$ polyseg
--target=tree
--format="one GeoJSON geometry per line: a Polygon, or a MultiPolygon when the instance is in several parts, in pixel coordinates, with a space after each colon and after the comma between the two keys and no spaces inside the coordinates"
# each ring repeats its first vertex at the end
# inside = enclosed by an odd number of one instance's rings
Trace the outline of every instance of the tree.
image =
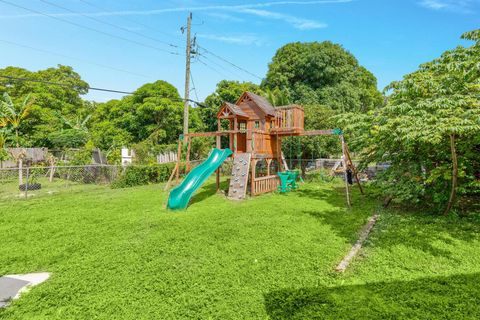
{"type": "MultiPolygon", "coordinates": [[[[158,81],[144,85],[136,90],[133,95],[125,97],[120,100],[112,100],[99,105],[92,116],[91,134],[93,142],[101,149],[106,150],[112,147],[119,148],[123,145],[131,145],[143,142],[150,147],[155,146],[159,147],[176,143],[183,129],[183,102],[176,88],[172,85],[164,81],[158,81]]],[[[190,108],[190,128],[193,133],[202,128],[202,124],[198,112],[195,108],[190,108]]]]}
{"type": "Polygon", "coordinates": [[[66,117],[72,117],[81,112],[90,105],[82,100],[81,95],[88,93],[88,84],[82,80],[80,76],[71,67],[59,65],[55,68],[50,68],[34,72],[29,71],[25,69],[14,67],[8,67],[0,70],[1,75],[12,77],[12,78],[0,78],[0,92],[7,92],[15,104],[21,103],[24,98],[28,95],[35,99],[32,105],[28,119],[25,120],[19,132],[24,138],[23,145],[28,146],[52,147],[51,143],[48,138],[49,134],[61,129],[62,123],[58,121],[57,113],[59,112],[66,117]],[[13,78],[26,78],[40,81],[37,82],[18,80],[13,78]],[[44,82],[53,82],[62,84],[63,86],[52,85],[44,82]]]}
{"type": "Polygon", "coordinates": [[[288,44],[279,49],[269,65],[268,73],[262,87],[272,89],[278,88],[287,92],[292,102],[301,104],[320,105],[325,105],[339,112],[353,111],[362,112],[373,109],[381,105],[383,99],[376,87],[376,78],[370,72],[360,65],[354,56],[339,45],[329,42],[297,43],[288,44]]]}
{"type": "Polygon", "coordinates": [[[30,113],[33,102],[33,99],[30,99],[30,94],[25,98],[21,104],[14,104],[8,93],[5,92],[3,96],[3,100],[0,105],[0,114],[1,124],[3,127],[11,125],[15,134],[15,138],[16,148],[20,147],[19,132],[20,126],[30,113]]]}
{"type": "Polygon", "coordinates": [[[479,185],[475,183],[479,168],[479,153],[474,151],[480,149],[479,139],[480,129],[480,56],[480,32],[477,30],[463,35],[463,38],[475,41],[473,46],[466,48],[461,46],[446,52],[439,58],[420,66],[419,70],[404,77],[402,81],[394,82],[387,89],[391,92],[387,107],[367,114],[357,115],[351,114],[343,117],[345,128],[351,135],[352,142],[361,150],[364,164],[375,161],[387,161],[392,165],[383,176],[381,183],[386,194],[404,201],[431,204],[435,204],[437,210],[442,209],[446,215],[454,205],[459,186],[463,193],[480,193],[479,185]]]}

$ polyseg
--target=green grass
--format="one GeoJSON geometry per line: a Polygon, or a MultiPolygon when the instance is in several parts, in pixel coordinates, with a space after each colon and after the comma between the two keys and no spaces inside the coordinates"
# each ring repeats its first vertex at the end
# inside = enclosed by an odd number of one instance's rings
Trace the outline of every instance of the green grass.
{"type": "Polygon", "coordinates": [[[377,207],[374,200],[354,194],[354,209],[345,209],[343,192],[339,185],[316,183],[302,185],[299,191],[285,195],[271,194],[240,202],[231,202],[214,192],[214,184],[208,183],[195,197],[193,203],[186,212],[167,212],[164,208],[167,195],[159,185],[113,190],[103,187],[91,187],[72,193],[62,193],[21,201],[8,201],[0,204],[0,274],[52,271],[52,278],[17,300],[8,308],[0,311],[0,319],[298,319],[480,319],[480,222],[473,219],[448,218],[384,212],[361,255],[342,276],[332,270],[354,243],[358,231],[377,207]]]}

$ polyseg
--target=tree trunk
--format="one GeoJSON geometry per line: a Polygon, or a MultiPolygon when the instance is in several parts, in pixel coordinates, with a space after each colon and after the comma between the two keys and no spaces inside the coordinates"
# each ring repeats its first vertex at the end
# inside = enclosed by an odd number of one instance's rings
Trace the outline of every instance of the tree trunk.
{"type": "Polygon", "coordinates": [[[447,205],[446,209],[445,207],[444,215],[448,215],[454,204],[456,196],[456,192],[458,180],[458,162],[456,149],[455,144],[455,135],[451,133],[450,138],[451,155],[452,159],[452,170],[451,191],[450,196],[447,205]]]}

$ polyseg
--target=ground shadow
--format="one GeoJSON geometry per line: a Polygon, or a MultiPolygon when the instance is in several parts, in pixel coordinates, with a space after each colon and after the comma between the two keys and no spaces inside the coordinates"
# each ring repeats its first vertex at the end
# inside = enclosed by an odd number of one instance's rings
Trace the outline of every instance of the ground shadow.
{"type": "MultiPolygon", "coordinates": [[[[210,197],[214,196],[217,192],[216,184],[217,183],[208,181],[208,182],[204,184],[200,190],[200,192],[194,194],[190,202],[190,205],[202,202],[210,197]]],[[[227,182],[223,180],[220,184],[220,190],[226,190],[228,186],[227,182]]]]}
{"type": "Polygon", "coordinates": [[[468,242],[480,239],[480,224],[472,218],[451,216],[447,217],[420,212],[409,212],[390,210],[385,210],[373,199],[368,196],[362,196],[355,189],[352,196],[353,204],[351,209],[345,210],[345,200],[340,196],[345,191],[341,187],[317,190],[311,189],[302,189],[297,191],[299,196],[324,201],[335,207],[329,211],[321,210],[304,210],[303,213],[311,216],[330,226],[335,234],[346,239],[352,244],[357,240],[358,233],[368,218],[376,212],[382,214],[375,227],[367,245],[374,243],[375,247],[386,248],[401,245],[421,250],[436,256],[452,258],[452,252],[447,249],[438,247],[438,242],[446,244],[454,244],[456,240],[468,242]]]}
{"type": "Polygon", "coordinates": [[[444,277],[426,278],[410,281],[381,282],[362,285],[355,285],[332,287],[305,288],[293,290],[283,290],[271,292],[265,295],[265,307],[270,319],[480,319],[480,273],[466,275],[456,275],[444,277]]]}

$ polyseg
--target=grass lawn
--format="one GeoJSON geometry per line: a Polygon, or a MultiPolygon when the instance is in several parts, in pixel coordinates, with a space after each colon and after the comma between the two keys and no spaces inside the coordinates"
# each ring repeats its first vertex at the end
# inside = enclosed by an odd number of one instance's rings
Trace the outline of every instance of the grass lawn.
{"type": "Polygon", "coordinates": [[[271,194],[240,202],[232,202],[215,193],[213,183],[209,182],[194,198],[194,202],[186,212],[167,212],[164,208],[167,195],[159,185],[113,190],[106,187],[91,187],[80,192],[62,193],[25,200],[7,200],[0,203],[0,275],[46,271],[53,273],[51,278],[0,312],[1,319],[313,319],[480,319],[480,223],[479,219],[433,217],[414,213],[383,212],[366,246],[345,274],[338,275],[332,270],[350,248],[362,226],[377,207],[374,200],[354,194],[354,208],[346,211],[341,185],[314,183],[302,185],[299,191],[287,195],[271,194]]]}

